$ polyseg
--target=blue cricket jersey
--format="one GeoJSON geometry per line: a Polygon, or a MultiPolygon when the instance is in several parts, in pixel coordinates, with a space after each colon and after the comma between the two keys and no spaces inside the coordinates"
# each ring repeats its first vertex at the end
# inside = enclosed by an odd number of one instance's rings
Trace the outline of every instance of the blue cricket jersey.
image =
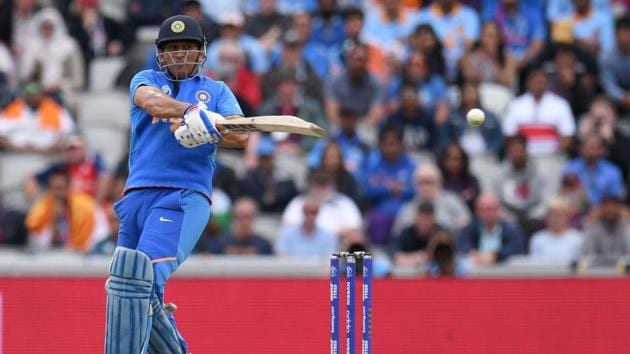
{"type": "Polygon", "coordinates": [[[234,95],[224,83],[203,76],[177,82],[169,81],[163,72],[152,70],[145,70],[136,74],[130,83],[131,119],[131,131],[129,165],[130,173],[124,190],[151,187],[161,187],[182,188],[197,191],[210,198],[212,194],[212,178],[215,168],[217,144],[205,144],[191,149],[180,146],[171,130],[171,126],[179,126],[183,118],[171,117],[152,117],[134,103],[134,98],[137,88],[144,85],[157,87],[165,94],[177,100],[194,104],[204,102],[209,110],[224,116],[233,115],[244,115],[234,95]]]}

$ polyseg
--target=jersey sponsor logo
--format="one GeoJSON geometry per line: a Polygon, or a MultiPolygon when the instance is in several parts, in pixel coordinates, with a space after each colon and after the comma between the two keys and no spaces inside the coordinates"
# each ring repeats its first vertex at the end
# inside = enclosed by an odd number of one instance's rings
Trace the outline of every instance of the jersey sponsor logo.
{"type": "Polygon", "coordinates": [[[196,92],[195,96],[198,101],[206,103],[211,100],[211,96],[209,92],[204,90],[200,90],[196,92]]]}
{"type": "Polygon", "coordinates": [[[172,92],[170,86],[165,84],[165,85],[162,86],[161,89],[162,92],[167,95],[170,96],[172,92]]]}
{"type": "Polygon", "coordinates": [[[172,32],[176,33],[180,33],[184,31],[185,30],[185,26],[184,22],[177,20],[179,21],[175,21],[171,24],[171,28],[172,32]]]}

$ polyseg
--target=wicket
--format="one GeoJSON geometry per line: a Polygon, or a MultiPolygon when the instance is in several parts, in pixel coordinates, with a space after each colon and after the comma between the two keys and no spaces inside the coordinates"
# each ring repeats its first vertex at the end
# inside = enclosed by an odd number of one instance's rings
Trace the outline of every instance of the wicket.
{"type": "Polygon", "coordinates": [[[362,260],[362,285],[361,289],[362,309],[362,327],[361,354],[371,354],[372,294],[372,259],[370,254],[366,252],[340,252],[342,253],[332,255],[330,262],[330,292],[331,314],[331,329],[330,342],[331,354],[339,354],[340,350],[339,343],[340,338],[339,317],[339,296],[340,272],[340,260],[344,259],[346,263],[346,311],[345,315],[346,323],[346,354],[355,354],[355,303],[356,269],[357,260],[362,260]]]}

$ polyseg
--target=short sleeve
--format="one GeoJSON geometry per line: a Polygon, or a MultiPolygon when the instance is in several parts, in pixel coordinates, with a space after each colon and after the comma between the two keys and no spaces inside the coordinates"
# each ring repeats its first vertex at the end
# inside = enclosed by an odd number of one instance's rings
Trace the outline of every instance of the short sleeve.
{"type": "Polygon", "coordinates": [[[135,94],[137,89],[141,86],[156,86],[156,85],[153,79],[152,70],[145,70],[137,73],[132,79],[130,85],[130,101],[132,105],[135,105],[134,100],[135,94]]]}
{"type": "Polygon", "coordinates": [[[217,106],[217,113],[223,116],[238,115],[243,116],[242,110],[236,98],[229,88],[224,84],[226,83],[221,82],[221,86],[220,95],[217,106]]]}
{"type": "Polygon", "coordinates": [[[561,136],[570,136],[574,135],[576,129],[575,125],[575,121],[569,104],[565,100],[558,106],[560,107],[559,118],[560,118],[559,125],[559,131],[561,136]]]}

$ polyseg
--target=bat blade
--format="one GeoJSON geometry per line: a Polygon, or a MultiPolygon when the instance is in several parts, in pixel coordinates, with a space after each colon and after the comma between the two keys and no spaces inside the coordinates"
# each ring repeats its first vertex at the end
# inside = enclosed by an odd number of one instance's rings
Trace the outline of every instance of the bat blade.
{"type": "Polygon", "coordinates": [[[216,124],[229,131],[233,131],[250,132],[254,131],[267,132],[283,132],[323,138],[328,135],[325,130],[313,123],[304,120],[298,117],[285,115],[279,115],[277,116],[261,116],[237,118],[225,119],[217,119],[216,124]]]}

